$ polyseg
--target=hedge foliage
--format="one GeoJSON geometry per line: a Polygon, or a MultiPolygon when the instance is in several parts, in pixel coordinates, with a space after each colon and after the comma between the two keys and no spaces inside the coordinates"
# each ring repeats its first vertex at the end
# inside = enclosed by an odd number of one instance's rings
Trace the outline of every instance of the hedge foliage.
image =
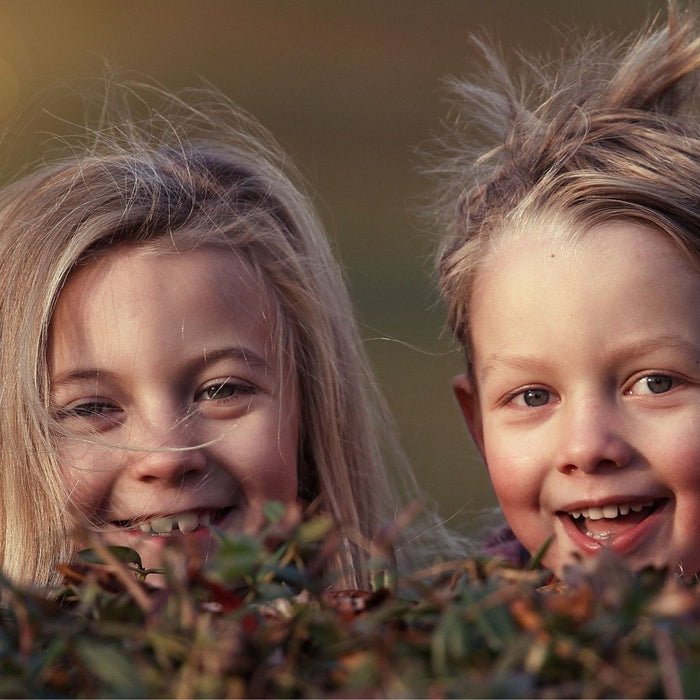
{"type": "Polygon", "coordinates": [[[271,527],[257,539],[243,535],[224,537],[217,555],[205,567],[193,567],[174,551],[166,569],[166,586],[152,587],[133,550],[97,547],[82,554],[82,562],[61,566],[66,585],[47,592],[0,582],[4,602],[0,622],[0,697],[178,697],[431,697],[571,697],[700,697],[700,589],[695,581],[682,581],[651,569],[634,574],[606,556],[570,572],[565,582],[550,583],[542,570],[519,571],[494,561],[473,559],[437,565],[430,571],[369,591],[332,591],[311,576],[333,533],[323,517],[304,522],[273,538],[278,510],[270,504],[271,527]]]}

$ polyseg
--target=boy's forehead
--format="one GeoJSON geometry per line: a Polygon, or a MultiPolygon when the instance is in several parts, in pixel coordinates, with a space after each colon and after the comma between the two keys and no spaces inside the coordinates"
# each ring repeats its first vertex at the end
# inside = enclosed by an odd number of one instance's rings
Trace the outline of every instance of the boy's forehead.
{"type": "MultiPolygon", "coordinates": [[[[522,266],[528,267],[531,273],[529,277],[532,290],[544,283],[544,276],[537,274],[538,269],[543,272],[548,261],[556,259],[560,265],[573,265],[580,256],[582,248],[585,244],[583,235],[573,236],[571,229],[560,226],[558,221],[541,220],[504,226],[493,235],[479,265],[476,270],[469,300],[472,310],[478,304],[485,285],[492,284],[495,277],[500,280],[503,274],[507,280],[509,275],[513,275],[522,266]]],[[[511,277],[508,284],[516,284],[515,277],[511,277]]]]}
{"type": "Polygon", "coordinates": [[[523,240],[513,241],[510,247],[504,247],[478,275],[472,301],[470,332],[476,359],[483,361],[488,355],[508,356],[534,338],[542,339],[537,351],[555,352],[554,347],[566,352],[585,346],[596,332],[603,346],[610,348],[618,341],[647,342],[653,338],[682,336],[698,328],[697,309],[700,304],[700,273],[671,238],[651,227],[629,222],[613,222],[593,227],[575,241],[565,244],[556,236],[536,238],[529,246],[523,240]]]}
{"type": "Polygon", "coordinates": [[[568,246],[580,240],[591,227],[578,221],[573,213],[551,209],[539,209],[532,211],[525,209],[515,209],[493,233],[490,237],[490,250],[495,253],[515,245],[527,246],[537,243],[552,245],[568,246]]]}
{"type": "Polygon", "coordinates": [[[689,257],[670,235],[652,225],[628,219],[613,218],[588,224],[575,221],[573,216],[568,217],[564,214],[544,212],[535,216],[508,221],[491,236],[479,270],[487,270],[492,266],[499,266],[505,258],[520,254],[529,258],[528,253],[567,261],[573,264],[579,262],[584,252],[592,246],[600,250],[607,248],[617,248],[616,243],[623,238],[630,243],[628,253],[633,258],[638,247],[634,242],[644,236],[651,236],[665,242],[669,254],[685,259],[686,263],[690,262],[689,257]]]}

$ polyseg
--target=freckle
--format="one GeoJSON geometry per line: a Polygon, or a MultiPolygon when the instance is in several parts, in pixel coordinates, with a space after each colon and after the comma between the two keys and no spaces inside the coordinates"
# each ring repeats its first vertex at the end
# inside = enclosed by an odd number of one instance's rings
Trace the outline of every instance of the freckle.
{"type": "Polygon", "coordinates": [[[555,258],[556,256],[556,254],[552,253],[550,255],[551,258],[555,258]]]}

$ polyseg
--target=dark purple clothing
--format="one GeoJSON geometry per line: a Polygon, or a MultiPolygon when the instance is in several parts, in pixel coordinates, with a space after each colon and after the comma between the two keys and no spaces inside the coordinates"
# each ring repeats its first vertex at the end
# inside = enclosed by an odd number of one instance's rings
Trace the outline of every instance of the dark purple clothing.
{"type": "Polygon", "coordinates": [[[531,558],[529,553],[517,539],[508,525],[503,525],[488,536],[481,548],[481,553],[486,556],[500,559],[519,568],[525,568],[529,562],[531,558]]]}

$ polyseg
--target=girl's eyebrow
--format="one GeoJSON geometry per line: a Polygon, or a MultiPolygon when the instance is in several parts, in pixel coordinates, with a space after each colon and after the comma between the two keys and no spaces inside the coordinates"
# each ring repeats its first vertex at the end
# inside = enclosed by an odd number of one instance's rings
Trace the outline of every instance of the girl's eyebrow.
{"type": "Polygon", "coordinates": [[[202,354],[202,358],[205,365],[213,363],[219,360],[232,359],[245,362],[248,367],[262,369],[268,369],[269,365],[267,361],[263,355],[249,348],[242,346],[229,346],[209,351],[205,349],[202,354]]]}
{"type": "MultiPolygon", "coordinates": [[[[667,335],[654,338],[633,341],[613,350],[613,357],[619,359],[637,359],[667,349],[671,349],[697,356],[700,363],[700,346],[678,335],[667,335]]],[[[485,360],[480,370],[479,375],[482,383],[490,373],[501,366],[513,369],[528,370],[546,370],[551,363],[548,358],[546,359],[510,354],[491,353],[485,360]]]]}
{"type": "MultiPolygon", "coordinates": [[[[269,363],[261,354],[249,348],[242,346],[229,346],[211,350],[203,349],[201,357],[197,357],[186,364],[185,371],[193,371],[199,366],[212,364],[220,360],[232,359],[239,362],[244,362],[248,368],[265,370],[269,369],[269,363]]],[[[118,374],[107,369],[89,368],[78,368],[59,373],[51,382],[52,387],[61,386],[89,381],[108,380],[116,381],[118,374]]]]}
{"type": "Polygon", "coordinates": [[[96,381],[102,378],[109,378],[115,376],[112,372],[104,370],[92,368],[80,368],[59,373],[55,378],[52,378],[50,382],[52,390],[57,386],[60,386],[90,381],[96,381]]]}

